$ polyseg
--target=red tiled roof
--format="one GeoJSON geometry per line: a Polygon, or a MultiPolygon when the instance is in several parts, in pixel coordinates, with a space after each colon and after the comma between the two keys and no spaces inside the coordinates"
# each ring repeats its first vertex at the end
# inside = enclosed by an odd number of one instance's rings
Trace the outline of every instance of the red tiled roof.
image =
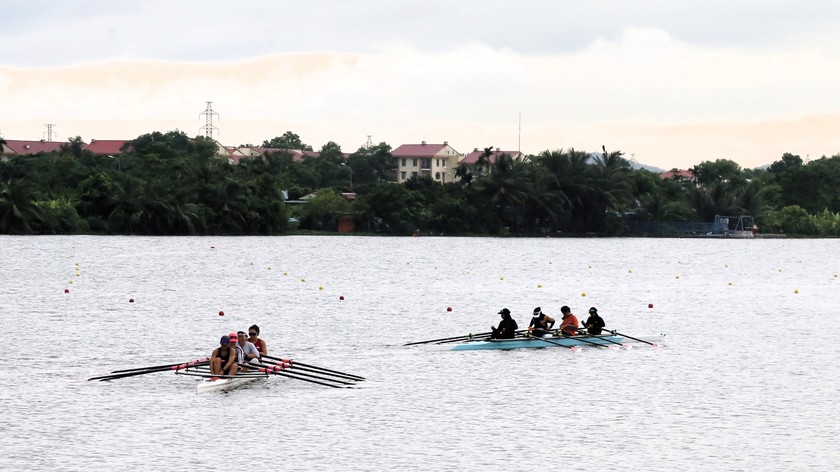
{"type": "Polygon", "coordinates": [[[690,171],[686,170],[673,170],[658,174],[658,177],[662,179],[679,178],[685,178],[690,179],[695,176],[690,171]]]}
{"type": "Polygon", "coordinates": [[[84,149],[99,155],[118,155],[122,154],[121,147],[130,140],[99,140],[93,139],[84,149]]]}
{"type": "MultiPolygon", "coordinates": [[[[494,164],[498,156],[503,154],[507,154],[515,159],[521,156],[521,153],[518,151],[507,151],[497,150],[492,152],[488,158],[489,164],[494,164]]],[[[459,162],[459,164],[464,164],[471,165],[476,164],[479,158],[484,152],[483,150],[475,150],[467,155],[464,159],[459,162]]]]}
{"type": "Polygon", "coordinates": [[[432,157],[449,145],[446,144],[404,144],[396,148],[391,154],[395,157],[432,157]]]}
{"type": "Polygon", "coordinates": [[[35,154],[41,152],[56,152],[60,150],[61,145],[67,143],[60,142],[13,140],[6,140],[6,145],[5,147],[11,150],[11,154],[18,155],[24,155],[35,154]]]}

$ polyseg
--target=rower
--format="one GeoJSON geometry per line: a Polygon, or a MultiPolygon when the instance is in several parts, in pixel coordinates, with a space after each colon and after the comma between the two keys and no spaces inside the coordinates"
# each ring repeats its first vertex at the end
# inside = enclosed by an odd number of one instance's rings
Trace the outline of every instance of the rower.
{"type": "Polygon", "coordinates": [[[211,372],[215,375],[236,375],[238,368],[236,361],[236,357],[235,348],[231,346],[231,340],[229,336],[222,336],[220,340],[220,346],[213,351],[210,358],[210,366],[211,372]]]}
{"type": "Polygon", "coordinates": [[[501,314],[502,321],[499,323],[499,327],[491,326],[492,333],[490,339],[514,339],[518,326],[515,320],[511,316],[510,309],[504,308],[497,314],[501,314]]]}
{"type": "Polygon", "coordinates": [[[562,321],[559,329],[563,335],[568,336],[573,336],[577,334],[578,320],[575,315],[571,313],[571,311],[569,307],[565,305],[561,307],[561,312],[563,315],[562,321]]]}
{"type": "Polygon", "coordinates": [[[259,337],[260,332],[260,328],[254,324],[249,329],[249,341],[255,345],[261,356],[267,355],[267,349],[265,341],[259,337]]]}
{"type": "Polygon", "coordinates": [[[591,307],[589,310],[589,318],[585,321],[584,325],[587,329],[589,334],[594,335],[600,335],[602,332],[602,330],[605,326],[605,321],[599,315],[596,307],[591,307]]]}
{"type": "Polygon", "coordinates": [[[260,359],[260,354],[254,344],[247,340],[247,334],[243,331],[239,331],[236,333],[238,342],[237,341],[236,348],[237,358],[236,362],[240,364],[248,363],[255,359],[260,359]]]}
{"type": "Polygon", "coordinates": [[[533,312],[533,316],[529,324],[528,330],[531,335],[538,337],[544,337],[547,330],[552,328],[555,322],[554,318],[550,317],[542,312],[540,307],[536,307],[533,312]]]}

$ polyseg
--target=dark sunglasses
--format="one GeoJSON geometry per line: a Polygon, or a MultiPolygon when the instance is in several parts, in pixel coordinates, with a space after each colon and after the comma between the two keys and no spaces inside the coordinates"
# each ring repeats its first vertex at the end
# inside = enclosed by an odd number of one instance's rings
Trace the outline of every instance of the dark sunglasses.
{"type": "Polygon", "coordinates": [[[257,333],[253,332],[251,332],[250,331],[249,336],[257,336],[257,333]]]}

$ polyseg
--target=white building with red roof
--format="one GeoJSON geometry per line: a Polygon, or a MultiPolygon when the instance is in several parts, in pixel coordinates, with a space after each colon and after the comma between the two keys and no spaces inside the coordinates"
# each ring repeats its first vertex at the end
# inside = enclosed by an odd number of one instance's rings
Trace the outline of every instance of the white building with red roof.
{"type": "Polygon", "coordinates": [[[412,177],[421,176],[428,176],[441,184],[455,181],[455,169],[459,161],[463,156],[454,149],[445,141],[441,144],[428,144],[424,140],[419,144],[405,144],[396,148],[392,153],[397,162],[397,182],[402,183],[412,177]]]}

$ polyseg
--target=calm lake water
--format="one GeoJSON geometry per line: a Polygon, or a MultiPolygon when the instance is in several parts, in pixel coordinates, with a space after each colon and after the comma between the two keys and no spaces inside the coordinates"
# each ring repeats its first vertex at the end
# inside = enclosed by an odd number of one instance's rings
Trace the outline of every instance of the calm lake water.
{"type": "Polygon", "coordinates": [[[352,237],[156,238],[132,237],[4,237],[0,237],[0,330],[10,339],[0,374],[0,469],[5,470],[350,470],[662,470],[836,470],[840,465],[840,409],[836,405],[840,374],[840,240],[376,238],[352,237]],[[86,382],[87,377],[114,369],[179,362],[209,355],[221,335],[258,323],[272,353],[367,377],[358,389],[333,389],[280,377],[226,393],[196,395],[193,378],[160,373],[106,382],[86,382]],[[456,352],[432,352],[402,343],[486,331],[506,306],[524,328],[535,305],[554,315],[566,303],[582,319],[590,306],[597,306],[609,327],[631,335],[666,333],[665,345],[657,348],[456,352]]]}

